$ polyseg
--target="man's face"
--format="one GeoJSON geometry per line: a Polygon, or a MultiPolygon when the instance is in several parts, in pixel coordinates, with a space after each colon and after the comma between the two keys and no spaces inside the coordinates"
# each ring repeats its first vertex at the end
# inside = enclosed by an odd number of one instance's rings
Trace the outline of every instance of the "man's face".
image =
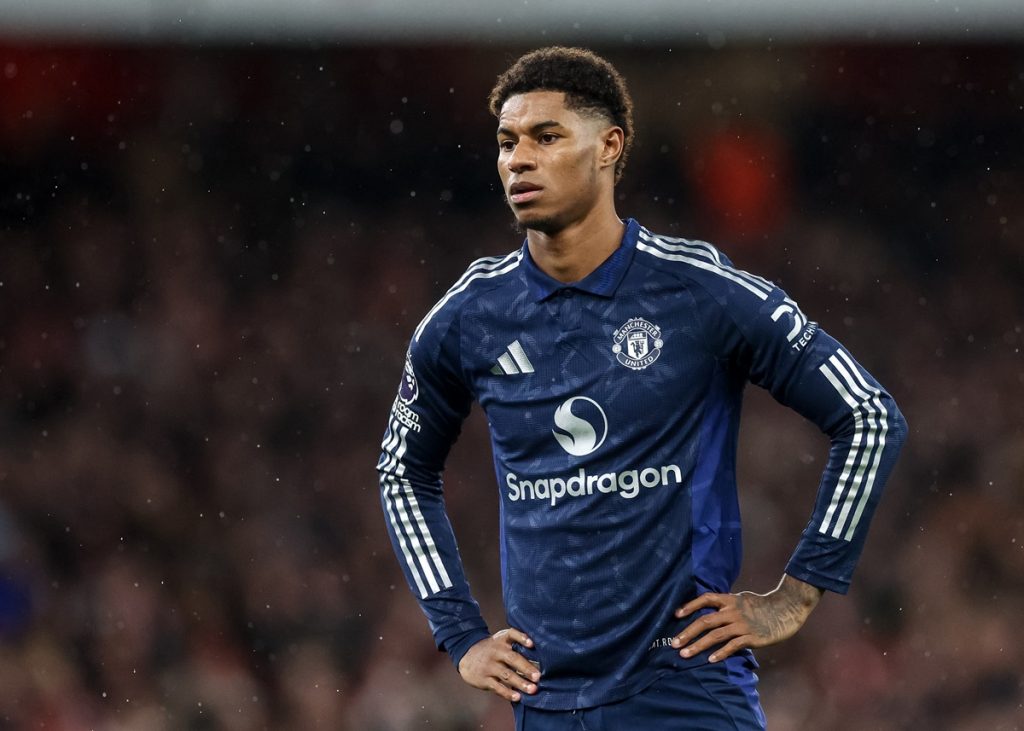
{"type": "Polygon", "coordinates": [[[563,92],[535,91],[509,97],[501,108],[497,138],[499,149],[497,165],[507,200],[521,227],[553,234],[587,215],[596,203],[603,185],[613,186],[614,159],[610,165],[601,157],[605,146],[605,134],[612,125],[599,117],[580,114],[566,107],[563,92]]]}

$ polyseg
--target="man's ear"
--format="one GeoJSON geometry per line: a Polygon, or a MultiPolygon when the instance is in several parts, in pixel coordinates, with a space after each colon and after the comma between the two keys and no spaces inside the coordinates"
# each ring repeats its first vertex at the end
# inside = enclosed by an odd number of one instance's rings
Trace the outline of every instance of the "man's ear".
{"type": "Polygon", "coordinates": [[[616,126],[612,126],[603,131],[601,136],[602,146],[599,156],[599,160],[602,168],[610,166],[614,166],[622,154],[624,147],[624,132],[621,127],[616,126]]]}

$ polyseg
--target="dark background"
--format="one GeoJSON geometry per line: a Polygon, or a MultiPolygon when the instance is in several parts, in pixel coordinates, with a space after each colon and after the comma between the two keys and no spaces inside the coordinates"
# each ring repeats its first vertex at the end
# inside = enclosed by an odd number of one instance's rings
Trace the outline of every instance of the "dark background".
{"type": "MultiPolygon", "coordinates": [[[[408,337],[420,318],[473,258],[518,247],[495,171],[494,125],[484,102],[494,79],[526,46],[245,46],[56,44],[38,41],[0,42],[0,729],[509,729],[508,706],[465,686],[433,643],[386,539],[374,468],[408,337]]],[[[619,212],[661,232],[713,241],[739,265],[777,281],[889,388],[910,421],[910,438],[877,515],[849,597],[827,596],[797,638],[760,653],[763,699],[772,729],[1015,729],[1023,723],[1024,575],[1024,46],[1006,44],[832,43],[733,43],[711,47],[597,46],[626,75],[637,105],[637,143],[618,194],[619,212]]],[[[746,545],[741,589],[772,589],[807,519],[829,444],[815,429],[752,387],[744,420],[740,475],[746,545]]],[[[448,503],[471,582],[494,630],[503,624],[497,563],[497,494],[483,417],[475,412],[453,454],[447,476],[448,503]]]]}

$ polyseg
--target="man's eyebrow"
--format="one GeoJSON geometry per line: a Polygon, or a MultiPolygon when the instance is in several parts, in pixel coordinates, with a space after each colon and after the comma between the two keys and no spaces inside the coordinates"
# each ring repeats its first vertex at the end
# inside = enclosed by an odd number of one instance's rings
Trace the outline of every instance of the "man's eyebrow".
{"type": "MultiPolygon", "coordinates": [[[[548,120],[538,123],[529,128],[528,132],[531,134],[535,134],[545,129],[553,127],[561,126],[561,123],[554,120],[548,120]]],[[[501,135],[515,136],[513,132],[507,128],[500,126],[499,127],[496,134],[501,135]]]]}

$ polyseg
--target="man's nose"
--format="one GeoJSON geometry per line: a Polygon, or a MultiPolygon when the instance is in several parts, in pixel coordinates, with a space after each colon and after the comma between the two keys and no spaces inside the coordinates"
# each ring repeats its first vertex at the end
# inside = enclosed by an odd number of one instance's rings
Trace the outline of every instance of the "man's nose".
{"type": "Polygon", "coordinates": [[[536,165],[535,156],[531,145],[520,142],[508,157],[507,164],[508,169],[514,173],[535,169],[536,165]]]}

